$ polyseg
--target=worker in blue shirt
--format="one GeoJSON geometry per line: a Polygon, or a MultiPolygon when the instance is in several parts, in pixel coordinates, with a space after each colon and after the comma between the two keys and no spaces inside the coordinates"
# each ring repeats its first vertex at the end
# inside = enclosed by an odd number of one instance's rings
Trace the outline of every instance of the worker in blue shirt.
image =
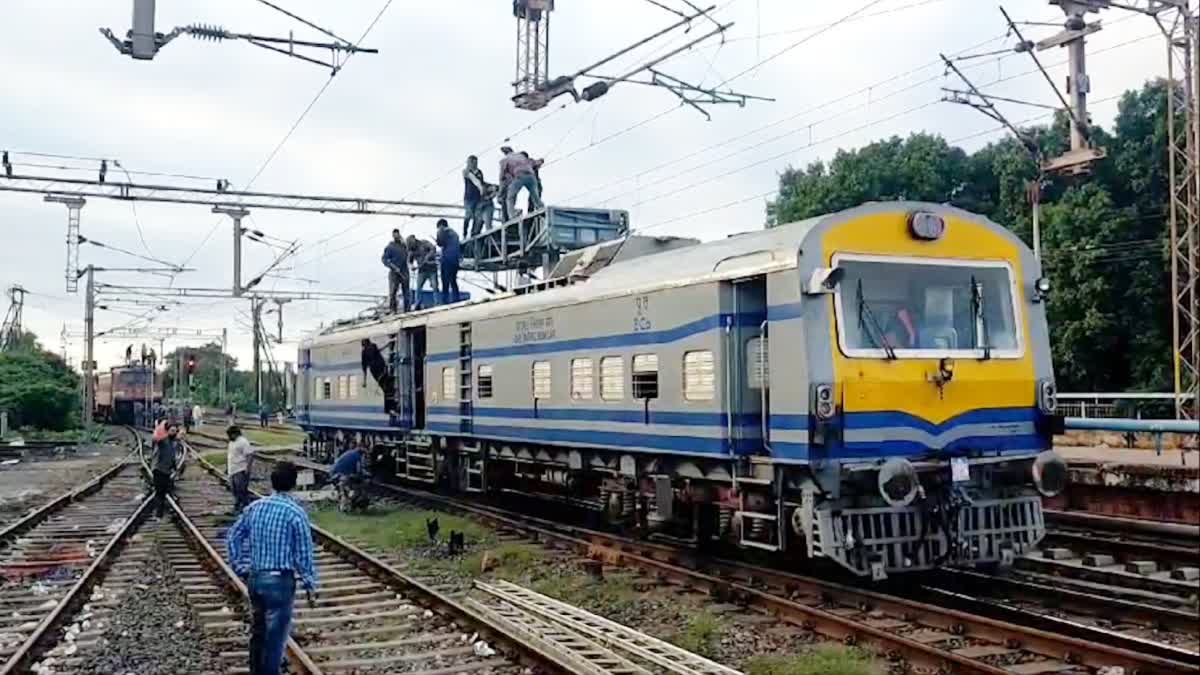
{"type": "Polygon", "coordinates": [[[458,235],[453,229],[449,227],[446,219],[438,219],[436,241],[441,250],[441,258],[442,296],[443,304],[450,304],[458,301],[460,296],[457,280],[461,258],[460,240],[458,235]]]}
{"type": "Polygon", "coordinates": [[[247,583],[253,614],[249,650],[251,675],[279,673],[290,628],[297,578],[307,591],[309,607],[315,607],[316,574],[310,521],[303,507],[288,494],[296,485],[297,469],[291,462],[280,462],[270,475],[274,493],[247,506],[227,534],[228,557],[232,567],[247,583]]]}
{"type": "Polygon", "coordinates": [[[360,449],[356,448],[351,448],[339,456],[330,471],[329,475],[330,479],[362,475],[364,472],[362,465],[362,453],[360,449]]]}

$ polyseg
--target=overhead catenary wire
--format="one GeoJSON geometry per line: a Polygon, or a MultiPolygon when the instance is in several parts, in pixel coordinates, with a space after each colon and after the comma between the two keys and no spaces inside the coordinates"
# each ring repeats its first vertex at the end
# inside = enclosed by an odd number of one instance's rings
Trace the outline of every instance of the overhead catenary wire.
{"type": "MultiPolygon", "coordinates": [[[[645,189],[648,185],[641,182],[641,178],[673,165],[722,147],[814,112],[874,90],[883,84],[900,80],[943,63],[939,58],[900,74],[892,76],[834,99],[814,105],[797,113],[756,128],[726,140],[700,148],[680,157],[657,164],[652,167],[607,183],[597,188],[592,188],[572,195],[567,201],[573,201],[592,193],[603,191],[620,184],[631,181],[637,181],[636,189],[592,201],[593,205],[608,203],[623,196],[645,189]]],[[[713,161],[700,164],[681,173],[688,173],[793,134],[812,130],[816,125],[839,116],[833,115],[824,119],[812,122],[805,127],[799,127],[788,133],[781,134],[713,161]]],[[[850,110],[861,109],[934,81],[940,80],[942,75],[935,75],[869,101],[850,110]]],[[[1020,55],[1010,50],[1003,55],[988,61],[964,66],[964,70],[982,69],[1020,55]]],[[[954,57],[1005,38],[1005,34],[981,42],[953,53],[954,57]]],[[[1035,73],[1037,69],[998,78],[983,85],[990,86],[1035,73]]],[[[675,174],[648,184],[651,186],[677,177],[681,174],[675,174]]],[[[1115,24],[1132,17],[1125,17],[1111,23],[1115,24]]],[[[1067,62],[1062,60],[1051,67],[1057,67],[1067,62]]],[[[1103,53],[1106,49],[1094,53],[1103,53]]]]}
{"type": "MultiPolygon", "coordinates": [[[[248,190],[257,180],[274,160],[283,147],[288,142],[305,119],[332,84],[335,74],[331,74],[325,81],[285,134],[259,166],[244,188],[248,190]]],[[[200,242],[184,261],[185,267],[207,244],[220,226],[223,220],[218,218],[200,242]]],[[[361,43],[366,39],[395,0],[386,0],[381,8],[362,33],[356,44],[361,43]]],[[[349,52],[346,56],[343,66],[352,58],[355,52],[349,52]]]]}
{"type": "MultiPolygon", "coordinates": [[[[882,120],[859,126],[822,139],[818,142],[811,141],[806,145],[791,149],[702,180],[693,182],[674,190],[641,200],[632,205],[634,207],[643,205],[699,188],[721,178],[736,174],[770,161],[774,161],[794,153],[864,129],[928,107],[941,102],[940,98],[887,117],[882,120]]],[[[1156,37],[1158,34],[1148,34],[1093,52],[1097,54],[1108,52],[1156,37]]],[[[989,84],[1025,77],[1040,72],[1036,69],[1001,78],[989,84]]],[[[717,163],[728,157],[705,163],[703,166],[717,163]]],[[[1065,61],[1056,65],[1063,65],[1065,61]]]]}
{"type": "MultiPolygon", "coordinates": [[[[759,61],[754,65],[731,77],[724,78],[715,88],[723,86],[747,74],[756,67],[766,64],[839,26],[846,21],[879,4],[885,0],[871,0],[857,9],[826,25],[809,35],[805,36],[759,61]]],[[[549,166],[570,159],[586,151],[615,139],[664,117],[677,110],[681,106],[675,105],[660,112],[586,144],[562,156],[547,159],[545,165],[549,166]]],[[[345,245],[331,251],[325,251],[320,254],[325,258],[365,243],[366,238],[345,245]]],[[[339,236],[362,225],[369,217],[368,215],[356,223],[332,236],[339,236]]],[[[457,167],[434,181],[440,180],[456,171],[457,167]]],[[[327,237],[317,243],[323,243],[334,237],[327,237]]]]}

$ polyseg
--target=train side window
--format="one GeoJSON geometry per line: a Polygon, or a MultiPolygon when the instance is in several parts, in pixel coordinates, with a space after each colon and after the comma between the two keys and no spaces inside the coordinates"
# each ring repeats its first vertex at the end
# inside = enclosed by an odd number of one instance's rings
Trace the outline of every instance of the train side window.
{"type": "Polygon", "coordinates": [[[762,337],[755,337],[748,340],[746,344],[746,362],[747,386],[751,389],[758,390],[769,386],[768,338],[762,337]]]}
{"type": "Polygon", "coordinates": [[[532,391],[534,399],[540,399],[544,400],[552,397],[551,375],[552,371],[550,362],[546,361],[537,361],[532,364],[531,376],[532,380],[532,391]]]}
{"type": "Polygon", "coordinates": [[[337,400],[345,400],[349,398],[348,377],[345,375],[340,375],[337,379],[337,400]]]}
{"type": "Polygon", "coordinates": [[[481,399],[490,399],[493,395],[493,366],[489,365],[480,365],[478,368],[478,380],[477,384],[478,396],[481,399]]]}
{"type": "Polygon", "coordinates": [[[709,350],[694,351],[685,352],[683,360],[684,371],[683,388],[684,400],[703,401],[715,399],[715,383],[713,353],[709,350]]]}
{"type": "Polygon", "coordinates": [[[456,368],[450,367],[446,367],[442,369],[442,396],[444,401],[456,401],[458,397],[457,394],[457,385],[456,368]]]}
{"type": "Polygon", "coordinates": [[[638,400],[651,399],[657,399],[659,394],[658,380],[659,372],[658,356],[654,354],[639,354],[633,356],[632,365],[632,388],[633,398],[638,400]]]}
{"type": "Polygon", "coordinates": [[[619,401],[624,399],[624,362],[622,358],[617,356],[600,358],[600,399],[611,401],[619,401]]]}
{"type": "Polygon", "coordinates": [[[591,400],[594,396],[594,366],[592,358],[580,358],[571,360],[571,383],[570,390],[572,399],[581,400],[591,400]]]}
{"type": "Polygon", "coordinates": [[[359,396],[359,375],[350,375],[348,381],[348,397],[351,399],[357,399],[359,396]]]}
{"type": "Polygon", "coordinates": [[[328,378],[323,378],[322,383],[322,400],[328,400],[332,398],[332,381],[328,378]]]}

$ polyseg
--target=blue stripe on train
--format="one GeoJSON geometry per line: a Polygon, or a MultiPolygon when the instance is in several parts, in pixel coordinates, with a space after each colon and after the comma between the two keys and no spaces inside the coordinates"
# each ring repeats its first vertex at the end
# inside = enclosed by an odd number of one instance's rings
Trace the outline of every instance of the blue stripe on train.
{"type": "MultiPolygon", "coordinates": [[[[480,407],[477,403],[472,414],[477,418],[536,419],[646,424],[646,413],[642,410],[607,409],[601,408],[538,408],[535,415],[534,408],[512,408],[480,407]]],[[[662,411],[650,409],[649,414],[649,424],[658,424],[688,426],[707,426],[723,428],[727,425],[728,417],[725,413],[709,412],[662,411]]],[[[735,423],[739,426],[757,426],[762,422],[758,413],[734,415],[735,423]]],[[[429,415],[459,415],[459,409],[454,406],[429,407],[429,415]]]]}
{"type": "MultiPolygon", "coordinates": [[[[611,335],[511,345],[513,346],[475,349],[472,354],[474,360],[521,355],[544,354],[559,352],[665,344],[717,329],[731,322],[738,326],[757,328],[766,317],[764,313],[729,314],[723,313],[706,317],[668,329],[615,334],[611,335]]],[[[426,357],[428,362],[455,361],[460,357],[457,351],[430,354],[426,357]]]]}

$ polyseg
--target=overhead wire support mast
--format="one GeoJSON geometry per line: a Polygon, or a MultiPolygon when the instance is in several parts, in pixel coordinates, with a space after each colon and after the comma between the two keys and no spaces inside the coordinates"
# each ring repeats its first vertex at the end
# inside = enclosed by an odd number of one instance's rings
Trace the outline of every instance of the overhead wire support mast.
{"type": "Polygon", "coordinates": [[[1091,146],[1090,119],[1087,110],[1087,96],[1090,91],[1090,80],[1086,71],[1086,48],[1085,37],[1102,29],[1099,23],[1087,24],[1083,17],[1088,10],[1095,11],[1086,1],[1062,0],[1058,2],[1069,15],[1062,32],[1036,43],[1026,40],[1020,29],[1004,8],[1000,8],[1009,30],[1019,41],[1014,51],[1028,54],[1055,94],[1070,120],[1071,151],[1047,160],[1043,168],[1050,173],[1083,174],[1090,172],[1092,164],[1106,156],[1106,150],[1091,146]],[[1038,58],[1036,52],[1056,47],[1066,47],[1069,51],[1069,73],[1067,84],[1070,101],[1063,93],[1038,58]]]}
{"type": "Polygon", "coordinates": [[[230,40],[242,40],[255,46],[328,68],[336,75],[350,55],[357,53],[378,53],[377,49],[363,48],[338,36],[331,31],[265,0],[258,0],[263,4],[333,39],[333,43],[304,40],[297,40],[290,34],[287,38],[226,31],[223,27],[201,24],[177,27],[168,33],[160,33],[155,30],[156,0],[133,0],[132,28],[127,33],[128,40],[120,40],[109,28],[100,28],[99,32],[121,53],[138,60],[152,60],[160,49],[180,35],[186,34],[198,39],[215,41],[230,40]],[[301,50],[314,50],[329,51],[331,55],[328,63],[301,50]]]}
{"type": "MultiPolygon", "coordinates": [[[[711,120],[711,115],[699,105],[701,104],[733,104],[743,108],[750,101],[776,102],[775,98],[758,96],[731,91],[726,91],[694,85],[680,79],[658,71],[653,68],[649,68],[652,78],[648,80],[626,79],[621,81],[631,84],[663,88],[675,94],[681,101],[694,107],[711,120]]],[[[596,75],[587,76],[611,83],[617,82],[618,78],[596,75]]]]}

